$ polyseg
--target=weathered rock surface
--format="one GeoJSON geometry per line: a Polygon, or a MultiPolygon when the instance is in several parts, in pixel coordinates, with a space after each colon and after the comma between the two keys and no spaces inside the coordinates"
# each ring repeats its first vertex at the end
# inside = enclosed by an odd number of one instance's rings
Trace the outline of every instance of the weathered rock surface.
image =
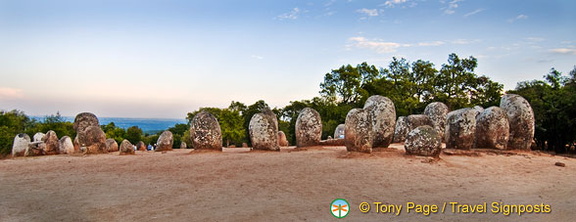
{"type": "Polygon", "coordinates": [[[436,130],[443,140],[444,140],[445,129],[446,123],[447,114],[449,113],[449,109],[444,103],[440,102],[433,102],[429,104],[425,107],[424,114],[428,116],[432,127],[436,130]]]}
{"type": "Polygon", "coordinates": [[[139,141],[136,145],[136,149],[139,151],[147,151],[147,146],[143,141],[139,141]]]}
{"type": "Polygon", "coordinates": [[[311,108],[307,107],[301,110],[296,122],[295,129],[296,143],[297,147],[314,146],[318,145],[320,141],[322,133],[322,126],[320,114],[315,110],[311,108]]]}
{"type": "Polygon", "coordinates": [[[465,149],[470,149],[474,146],[476,123],[476,110],[471,108],[465,108],[450,112],[447,116],[446,129],[445,134],[446,148],[465,149]]]}
{"type": "Polygon", "coordinates": [[[427,125],[432,126],[432,123],[427,115],[421,114],[414,114],[406,117],[406,121],[408,128],[408,133],[419,126],[427,125]]]}
{"type": "Polygon", "coordinates": [[[18,156],[24,156],[24,154],[28,146],[31,143],[31,139],[28,135],[24,133],[20,133],[15,136],[14,139],[11,153],[13,157],[18,156]]]}
{"type": "Polygon", "coordinates": [[[487,148],[506,149],[508,144],[509,136],[509,124],[506,112],[502,109],[498,107],[493,106],[486,109],[480,114],[476,118],[476,127],[475,136],[476,142],[475,147],[480,148],[487,148]]]}
{"type": "Polygon", "coordinates": [[[410,131],[409,132],[409,127],[407,123],[406,118],[405,116],[399,116],[396,122],[396,124],[394,134],[393,143],[400,143],[405,141],[406,136],[410,131]]]}
{"type": "Polygon", "coordinates": [[[33,136],[33,141],[31,142],[38,142],[43,141],[43,139],[45,135],[44,133],[39,132],[37,133],[33,136]]]}
{"type": "Polygon", "coordinates": [[[368,112],[369,118],[372,121],[373,141],[372,147],[375,148],[380,147],[385,148],[389,146],[392,142],[394,134],[396,122],[396,112],[394,103],[389,98],[379,95],[375,95],[368,98],[364,106],[364,110],[368,112]]]}
{"type": "Polygon", "coordinates": [[[29,143],[24,153],[24,156],[35,156],[44,155],[45,153],[44,151],[45,147],[45,143],[42,141],[35,141],[37,142],[33,142],[29,143]]]}
{"type": "Polygon", "coordinates": [[[334,133],[334,137],[332,138],[337,139],[344,139],[345,133],[345,124],[339,124],[335,129],[334,133]]]}
{"type": "Polygon", "coordinates": [[[191,123],[191,130],[190,128],[191,139],[193,143],[192,146],[196,149],[207,149],[222,150],[222,135],[220,126],[218,121],[215,116],[208,112],[204,110],[199,113],[195,115],[191,123]]]}
{"type": "Polygon", "coordinates": [[[118,143],[115,140],[110,138],[111,139],[107,139],[105,143],[106,143],[106,147],[109,153],[110,152],[114,152],[119,151],[119,147],[118,143]]]}
{"type": "Polygon", "coordinates": [[[78,140],[80,147],[81,151],[90,154],[107,153],[106,142],[106,135],[99,126],[88,126],[82,133],[78,133],[78,140]],[[82,147],[84,147],[84,151],[82,147]]]}
{"type": "Polygon", "coordinates": [[[155,151],[169,151],[173,149],[173,141],[174,141],[172,132],[170,131],[164,131],[159,137],[157,141],[157,149],[156,147],[155,151]]]}
{"type": "Polygon", "coordinates": [[[442,148],[442,140],[439,133],[431,126],[427,125],[423,125],[416,128],[408,133],[404,146],[407,154],[438,157],[441,152],[442,148]]]}
{"type": "Polygon", "coordinates": [[[76,152],[74,148],[74,146],[72,140],[69,136],[64,136],[60,139],[59,143],[60,143],[59,149],[60,147],[60,153],[63,154],[72,154],[76,152]]]}
{"type": "Polygon", "coordinates": [[[186,142],[182,141],[180,145],[180,149],[186,149],[187,147],[187,146],[186,142]]]}
{"type": "Polygon", "coordinates": [[[134,145],[129,142],[128,140],[124,139],[121,143],[119,149],[120,151],[120,155],[135,154],[134,145]]]}
{"type": "Polygon", "coordinates": [[[507,113],[510,129],[508,145],[507,149],[520,149],[529,150],[534,137],[535,127],[535,119],[532,107],[531,106],[528,101],[519,95],[513,94],[506,94],[501,98],[500,107],[507,113]]]}
{"type": "Polygon", "coordinates": [[[373,133],[372,122],[369,113],[363,109],[355,108],[348,112],[345,122],[345,145],[348,151],[371,153],[372,151],[373,137],[373,133]]]}
{"type": "Polygon", "coordinates": [[[289,144],[285,134],[283,131],[278,131],[278,142],[280,147],[285,147],[289,146],[289,144]]]}
{"type": "Polygon", "coordinates": [[[249,125],[249,132],[253,149],[268,150],[279,150],[278,137],[278,125],[276,116],[270,109],[265,109],[262,113],[258,113],[252,116],[249,125]]]}
{"type": "Polygon", "coordinates": [[[59,141],[56,132],[55,132],[51,130],[46,133],[42,140],[45,144],[44,150],[46,155],[52,155],[59,154],[60,151],[59,144],[60,146],[59,141]]]}
{"type": "Polygon", "coordinates": [[[91,126],[99,126],[99,121],[97,117],[92,113],[87,112],[83,112],[76,115],[73,125],[74,130],[77,132],[81,132],[85,130],[87,128],[91,126]]]}

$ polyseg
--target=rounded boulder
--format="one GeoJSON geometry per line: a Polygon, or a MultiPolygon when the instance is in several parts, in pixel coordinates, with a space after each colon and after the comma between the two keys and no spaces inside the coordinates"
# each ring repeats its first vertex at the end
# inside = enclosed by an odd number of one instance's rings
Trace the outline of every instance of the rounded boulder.
{"type": "Polygon", "coordinates": [[[119,147],[120,155],[126,155],[135,154],[134,145],[129,142],[128,140],[124,139],[121,143],[119,147]]]}
{"type": "Polygon", "coordinates": [[[409,132],[409,128],[407,122],[406,123],[406,118],[405,116],[401,116],[397,119],[396,123],[393,140],[393,143],[400,143],[405,141],[406,136],[409,132]]]}
{"type": "Polygon", "coordinates": [[[109,153],[110,152],[115,152],[119,150],[119,147],[117,142],[113,139],[107,139],[106,142],[106,147],[109,153]]]}
{"type": "Polygon", "coordinates": [[[367,112],[372,123],[373,141],[372,148],[380,147],[387,148],[392,142],[393,138],[395,129],[396,121],[396,113],[395,106],[392,100],[386,97],[378,95],[375,95],[368,98],[365,104],[363,109],[367,112]]]}
{"type": "Polygon", "coordinates": [[[13,142],[12,151],[11,153],[13,157],[18,156],[23,156],[28,146],[31,142],[31,138],[26,134],[24,133],[20,133],[15,136],[13,142]]]}
{"type": "Polygon", "coordinates": [[[512,94],[506,94],[501,99],[500,106],[506,113],[509,121],[510,131],[508,145],[508,149],[520,149],[529,150],[534,137],[535,127],[535,119],[533,109],[527,100],[520,95],[512,94]]]}
{"type": "Polygon", "coordinates": [[[445,136],[446,148],[463,149],[470,149],[474,146],[476,123],[476,110],[471,108],[464,108],[462,109],[456,110],[449,113],[448,112],[445,132],[445,136]]]}
{"type": "Polygon", "coordinates": [[[75,153],[74,145],[73,144],[72,139],[68,136],[64,136],[59,140],[60,146],[59,145],[60,151],[60,153],[63,154],[71,154],[75,153]]]}
{"type": "Polygon", "coordinates": [[[222,135],[220,126],[218,121],[215,116],[208,112],[204,110],[199,113],[195,115],[191,123],[191,127],[190,131],[193,149],[207,149],[222,150],[222,135]]]}
{"type": "Polygon", "coordinates": [[[296,143],[297,147],[315,146],[319,144],[321,139],[322,131],[322,126],[320,114],[315,110],[311,108],[307,107],[300,111],[296,122],[295,129],[296,143]]]}
{"type": "Polygon", "coordinates": [[[289,146],[289,144],[286,136],[284,132],[282,131],[278,131],[278,142],[280,147],[285,147],[289,146]]]}
{"type": "Polygon", "coordinates": [[[332,138],[337,139],[344,139],[345,133],[345,124],[339,124],[335,129],[334,133],[334,137],[332,138]]]}
{"type": "Polygon", "coordinates": [[[155,151],[169,151],[173,149],[173,141],[174,141],[172,132],[170,131],[164,131],[159,137],[157,141],[157,149],[156,147],[155,151]]]}
{"type": "Polygon", "coordinates": [[[84,150],[85,153],[90,154],[107,153],[106,142],[106,135],[99,126],[88,126],[83,132],[78,134],[78,141],[81,148],[81,151],[83,146],[84,150]]]}
{"type": "Polygon", "coordinates": [[[44,152],[46,155],[50,155],[59,154],[60,152],[60,147],[59,149],[60,144],[56,133],[55,131],[49,130],[45,135],[42,140],[45,143],[44,152]]]}
{"type": "Polygon", "coordinates": [[[506,149],[508,144],[509,136],[509,124],[506,112],[502,109],[498,107],[493,106],[486,109],[476,117],[476,127],[475,136],[476,142],[475,147],[480,148],[487,148],[506,149]]]}
{"type": "Polygon", "coordinates": [[[432,127],[436,130],[443,140],[444,140],[444,136],[446,123],[447,114],[449,113],[449,109],[444,103],[440,102],[432,102],[426,106],[425,111],[424,109],[424,114],[428,116],[432,127]]]}
{"type": "Polygon", "coordinates": [[[355,108],[348,112],[345,122],[345,145],[348,151],[372,153],[373,136],[372,123],[369,113],[363,109],[355,108]]]}
{"type": "Polygon", "coordinates": [[[277,151],[279,150],[278,135],[278,126],[276,116],[271,110],[267,109],[264,112],[253,115],[250,121],[249,126],[249,133],[253,149],[266,150],[272,150],[277,151]]]}
{"type": "Polygon", "coordinates": [[[441,152],[442,148],[442,140],[440,134],[432,126],[426,125],[422,125],[409,132],[406,138],[404,146],[407,154],[425,156],[429,156],[438,157],[441,152]]]}

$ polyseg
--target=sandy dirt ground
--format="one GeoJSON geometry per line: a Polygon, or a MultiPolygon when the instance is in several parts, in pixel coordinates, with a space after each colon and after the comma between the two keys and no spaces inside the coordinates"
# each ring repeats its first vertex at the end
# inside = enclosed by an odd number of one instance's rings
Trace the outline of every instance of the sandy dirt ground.
{"type": "Polygon", "coordinates": [[[371,154],[347,153],[345,147],[316,147],[299,150],[284,149],[280,152],[253,151],[248,153],[225,153],[210,151],[175,150],[164,153],[138,152],[131,156],[121,156],[116,153],[96,155],[65,155],[19,158],[0,160],[0,221],[389,221],[573,221],[576,216],[576,159],[533,152],[502,154],[478,152],[473,155],[441,155],[439,160],[404,155],[402,145],[393,143],[393,148],[382,149],[371,154]],[[504,214],[491,212],[493,202],[505,205],[550,205],[551,213],[504,214]],[[487,213],[465,213],[451,212],[450,201],[465,204],[487,204],[487,213]],[[331,215],[330,203],[338,197],[349,201],[349,214],[344,219],[337,219],[331,215]],[[448,204],[444,211],[427,215],[406,209],[408,202],[443,207],[444,203],[448,204]],[[375,203],[403,205],[400,214],[376,212],[380,210],[375,203]],[[368,213],[362,213],[358,206],[363,202],[368,202],[371,208],[368,213]],[[556,161],[564,163],[565,167],[555,166],[556,161]]]}

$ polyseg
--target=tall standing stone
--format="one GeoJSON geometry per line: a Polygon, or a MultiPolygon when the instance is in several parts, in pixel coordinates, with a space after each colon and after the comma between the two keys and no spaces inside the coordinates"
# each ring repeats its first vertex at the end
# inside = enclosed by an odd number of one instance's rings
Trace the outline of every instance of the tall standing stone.
{"type": "Polygon", "coordinates": [[[12,153],[11,153],[13,157],[18,156],[23,156],[28,146],[31,142],[31,138],[26,134],[25,133],[22,133],[18,134],[14,137],[12,149],[12,153]]]}
{"type": "Polygon", "coordinates": [[[42,140],[45,144],[44,151],[45,154],[50,155],[59,154],[60,150],[59,146],[60,144],[57,135],[55,131],[49,130],[45,135],[42,140]]]}
{"type": "Polygon", "coordinates": [[[344,139],[345,133],[345,124],[339,124],[336,128],[334,132],[334,137],[332,138],[337,139],[344,139]]]}
{"type": "Polygon", "coordinates": [[[169,151],[173,149],[173,141],[174,141],[172,132],[168,131],[164,131],[159,137],[157,141],[157,149],[156,147],[155,151],[169,151]]]}
{"type": "Polygon", "coordinates": [[[215,116],[208,112],[203,109],[201,112],[195,115],[191,123],[191,130],[190,128],[191,140],[192,140],[194,149],[207,149],[222,150],[222,135],[220,126],[218,121],[215,116]]]}
{"type": "Polygon", "coordinates": [[[396,112],[394,103],[389,98],[379,95],[375,95],[368,98],[364,106],[364,110],[368,112],[369,118],[372,122],[373,140],[372,148],[380,147],[387,148],[392,142],[394,134],[396,122],[396,112]]]}
{"type": "Polygon", "coordinates": [[[85,147],[85,153],[90,154],[107,153],[106,142],[106,135],[99,126],[90,126],[85,128],[83,132],[78,134],[78,140],[80,147],[85,147]]]}
{"type": "Polygon", "coordinates": [[[286,136],[284,132],[282,131],[278,131],[278,142],[280,147],[285,147],[289,146],[289,144],[286,136]]]}
{"type": "Polygon", "coordinates": [[[77,132],[81,132],[85,130],[87,128],[91,126],[99,126],[99,121],[95,114],[87,112],[83,112],[76,115],[73,125],[74,130],[77,132]]]}
{"type": "Polygon", "coordinates": [[[432,127],[436,130],[442,139],[443,140],[444,140],[445,128],[446,124],[446,120],[449,109],[444,103],[440,102],[433,102],[429,104],[425,107],[424,114],[428,116],[432,127]]]}
{"type": "Polygon", "coordinates": [[[502,109],[498,107],[493,106],[486,109],[476,117],[475,147],[480,148],[487,148],[506,149],[508,144],[509,136],[509,124],[506,112],[502,109]]]}
{"type": "Polygon", "coordinates": [[[469,108],[465,108],[457,110],[448,113],[447,118],[445,136],[446,148],[465,149],[470,149],[473,147],[474,143],[476,124],[476,110],[469,108]]]}
{"type": "Polygon", "coordinates": [[[38,133],[34,134],[32,143],[33,142],[38,142],[43,141],[43,139],[45,136],[45,134],[41,132],[36,132],[38,133]]]}
{"type": "Polygon", "coordinates": [[[396,122],[395,130],[394,132],[393,143],[398,143],[405,142],[406,135],[410,132],[408,124],[405,116],[399,116],[396,122]]]}
{"type": "Polygon", "coordinates": [[[297,147],[314,146],[319,145],[322,133],[322,126],[320,114],[315,110],[311,108],[307,107],[301,110],[296,122],[295,128],[296,142],[297,147]]]}
{"type": "Polygon", "coordinates": [[[253,115],[250,121],[249,126],[249,133],[252,144],[253,149],[268,150],[279,150],[278,135],[278,125],[276,116],[270,109],[265,109],[263,112],[253,115]]]}
{"type": "Polygon", "coordinates": [[[119,146],[117,142],[116,141],[116,140],[110,138],[106,140],[106,148],[108,151],[109,152],[114,152],[119,151],[119,146]]]}
{"type": "Polygon", "coordinates": [[[136,150],[141,151],[147,151],[147,146],[143,141],[139,141],[136,145],[136,150]]]}
{"type": "Polygon", "coordinates": [[[510,126],[510,134],[508,144],[508,149],[520,149],[529,150],[534,137],[535,127],[535,119],[533,110],[531,106],[527,100],[519,95],[513,94],[506,94],[501,98],[500,107],[506,111],[508,118],[510,126]]]}
{"type": "Polygon", "coordinates": [[[372,151],[373,137],[372,122],[370,118],[370,114],[363,109],[355,108],[348,112],[345,122],[345,145],[348,151],[371,153],[372,151]]]}
{"type": "Polygon", "coordinates": [[[432,126],[432,124],[429,117],[427,115],[421,114],[414,114],[406,117],[406,123],[408,127],[408,133],[419,126],[427,125],[432,126]]]}
{"type": "Polygon", "coordinates": [[[60,153],[63,154],[72,154],[76,152],[71,138],[68,136],[64,136],[60,139],[59,144],[60,142],[59,148],[60,146],[60,153]]]}

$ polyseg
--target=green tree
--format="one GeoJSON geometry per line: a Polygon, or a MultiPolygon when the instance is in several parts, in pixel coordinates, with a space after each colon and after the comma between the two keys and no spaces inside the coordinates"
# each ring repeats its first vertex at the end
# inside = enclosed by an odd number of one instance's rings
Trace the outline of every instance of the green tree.
{"type": "MultiPolygon", "coordinates": [[[[205,107],[191,113],[188,113],[186,117],[190,123],[196,114],[204,110],[215,116],[219,123],[221,130],[223,143],[227,146],[233,144],[239,147],[244,142],[248,142],[249,138],[247,135],[247,124],[245,129],[244,125],[246,118],[241,114],[250,115],[250,113],[254,113],[262,107],[267,107],[264,101],[260,100],[253,105],[248,107],[241,103],[232,101],[229,107],[224,109],[211,107],[205,107]]],[[[179,135],[187,136],[183,134],[185,130],[179,135]]],[[[248,118],[248,125],[250,120],[248,118]]]]}
{"type": "Polygon", "coordinates": [[[359,103],[362,97],[366,97],[367,93],[362,86],[380,77],[380,72],[375,66],[369,65],[365,62],[354,67],[350,65],[343,66],[337,69],[325,74],[323,83],[320,84],[321,89],[320,94],[326,99],[330,101],[334,101],[340,104],[346,104],[359,103]]]}
{"type": "Polygon", "coordinates": [[[114,139],[119,145],[125,138],[126,132],[127,131],[122,128],[116,126],[114,122],[111,122],[106,125],[101,125],[102,130],[105,132],[106,136],[106,138],[110,138],[114,139]]]}
{"type": "MultiPolygon", "coordinates": [[[[132,143],[132,144],[136,144],[140,141],[142,141],[143,135],[143,131],[137,126],[130,126],[126,131],[126,135],[125,133],[124,139],[126,139],[132,143]]],[[[155,144],[155,141],[154,142],[155,144]]]]}
{"type": "Polygon", "coordinates": [[[5,156],[11,153],[12,146],[14,138],[17,134],[26,132],[29,129],[35,127],[36,122],[28,117],[24,112],[17,110],[7,111],[0,110],[0,156],[5,156]]]}

